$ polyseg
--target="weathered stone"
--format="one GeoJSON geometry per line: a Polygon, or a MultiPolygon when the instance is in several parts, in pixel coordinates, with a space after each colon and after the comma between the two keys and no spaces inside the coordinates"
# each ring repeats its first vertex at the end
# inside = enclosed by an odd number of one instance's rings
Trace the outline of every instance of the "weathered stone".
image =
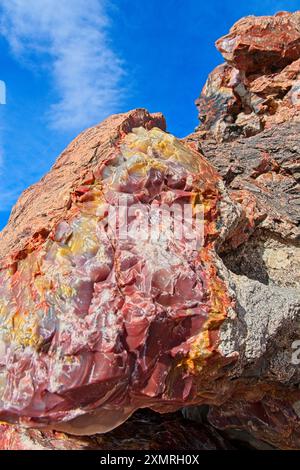
{"type": "Polygon", "coordinates": [[[247,137],[258,133],[265,129],[292,120],[300,122],[300,89],[299,62],[300,50],[300,13],[283,13],[268,17],[257,17],[251,16],[243,19],[236,23],[228,35],[218,40],[216,45],[228,63],[217,67],[211,74],[196,104],[199,110],[199,118],[202,123],[201,129],[210,131],[219,142],[233,140],[241,135],[247,137]]]}
{"type": "Polygon", "coordinates": [[[5,450],[107,450],[111,451],[118,450],[190,450],[215,450],[219,449],[230,450],[236,448],[223,438],[211,425],[205,424],[200,425],[184,419],[177,413],[162,415],[147,411],[135,413],[128,421],[116,429],[106,434],[90,436],[73,436],[54,431],[41,431],[37,429],[23,428],[11,425],[0,425],[0,449],[5,450]]]}
{"type": "Polygon", "coordinates": [[[198,149],[212,162],[222,176],[232,197],[243,204],[243,200],[249,211],[249,198],[255,198],[253,214],[255,226],[266,229],[287,240],[292,240],[297,244],[300,240],[300,200],[299,196],[300,146],[298,137],[300,130],[300,122],[288,122],[264,131],[248,138],[239,137],[230,142],[218,142],[214,135],[209,134],[202,138],[202,134],[196,132],[187,138],[188,142],[196,144],[198,149]]]}
{"type": "Polygon", "coordinates": [[[221,53],[229,64],[246,73],[264,73],[273,72],[284,67],[300,57],[300,12],[296,12],[292,14],[287,12],[282,12],[273,16],[259,17],[249,16],[238,21],[231,29],[229,34],[219,39],[216,44],[221,53]]]}
{"type": "Polygon", "coordinates": [[[274,17],[248,17],[238,22],[225,37],[216,43],[228,63],[213,70],[196,104],[202,124],[197,131],[186,139],[187,144],[197,149],[216,167],[223,178],[231,198],[242,206],[244,217],[240,218],[239,226],[221,247],[220,254],[226,267],[224,276],[233,292],[232,297],[236,299],[235,314],[226,318],[221,327],[219,350],[227,357],[237,356],[237,361],[229,373],[236,384],[235,392],[220,406],[211,407],[207,418],[214,426],[227,431],[230,436],[241,436],[281,448],[300,448],[298,398],[300,378],[299,364],[294,360],[295,346],[299,338],[300,304],[300,201],[299,192],[300,144],[299,100],[300,12],[279,14],[274,17]],[[207,110],[208,119],[202,119],[207,110]]]}

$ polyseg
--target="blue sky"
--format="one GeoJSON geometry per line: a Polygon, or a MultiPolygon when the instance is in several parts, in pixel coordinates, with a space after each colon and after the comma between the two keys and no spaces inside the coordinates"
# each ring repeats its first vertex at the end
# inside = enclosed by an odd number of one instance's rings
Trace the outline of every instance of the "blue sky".
{"type": "Polygon", "coordinates": [[[193,102],[199,94],[209,72],[223,59],[214,46],[215,40],[227,32],[236,20],[245,15],[267,15],[283,10],[294,11],[300,8],[300,0],[251,0],[242,2],[237,0],[147,0],[0,0],[0,55],[2,64],[0,78],[5,82],[7,93],[5,105],[0,105],[0,230],[6,223],[12,206],[21,192],[48,171],[58,155],[70,141],[82,130],[100,121],[113,112],[123,112],[136,107],[147,107],[151,112],[160,111],[166,116],[169,131],[180,137],[192,132],[197,123],[197,113],[193,102]]]}

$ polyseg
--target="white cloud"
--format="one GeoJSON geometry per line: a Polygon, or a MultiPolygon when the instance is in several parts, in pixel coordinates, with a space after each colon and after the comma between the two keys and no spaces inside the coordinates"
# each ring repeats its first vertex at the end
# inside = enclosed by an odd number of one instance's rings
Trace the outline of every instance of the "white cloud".
{"type": "Polygon", "coordinates": [[[100,121],[109,114],[115,111],[121,96],[120,82],[123,75],[123,70],[121,62],[111,47],[108,34],[109,20],[106,10],[107,0],[1,0],[1,31],[8,41],[15,55],[28,59],[34,54],[34,58],[42,60],[46,59],[53,82],[53,86],[58,96],[57,102],[52,105],[48,115],[52,126],[57,129],[76,131],[100,121]]]}

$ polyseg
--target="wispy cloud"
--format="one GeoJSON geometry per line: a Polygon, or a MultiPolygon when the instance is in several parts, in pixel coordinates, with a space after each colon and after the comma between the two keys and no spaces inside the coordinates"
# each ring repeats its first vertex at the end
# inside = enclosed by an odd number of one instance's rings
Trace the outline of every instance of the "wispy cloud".
{"type": "Polygon", "coordinates": [[[53,88],[57,93],[58,98],[48,111],[48,116],[52,127],[62,130],[77,131],[102,119],[115,110],[121,98],[120,84],[123,74],[123,69],[121,61],[113,50],[109,38],[109,18],[107,14],[107,0],[1,0],[1,29],[2,33],[8,41],[15,55],[27,59],[33,54],[47,63],[52,80],[53,88]]]}

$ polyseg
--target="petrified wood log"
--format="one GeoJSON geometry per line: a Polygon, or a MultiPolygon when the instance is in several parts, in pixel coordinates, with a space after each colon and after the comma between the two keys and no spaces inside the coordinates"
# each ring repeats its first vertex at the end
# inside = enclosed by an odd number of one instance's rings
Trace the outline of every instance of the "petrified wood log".
{"type": "Polygon", "coordinates": [[[1,310],[1,385],[0,418],[5,421],[31,427],[46,427],[78,434],[91,434],[108,431],[124,421],[138,408],[147,407],[164,412],[178,409],[184,405],[219,401],[216,379],[224,374],[223,367],[234,360],[218,353],[218,331],[232,303],[227,287],[218,272],[218,258],[215,249],[232,229],[239,215],[237,205],[228,198],[221,179],[205,159],[165,132],[163,118],[138,109],[125,115],[113,116],[99,126],[81,134],[61,156],[48,175],[24,194],[13,211],[8,225],[1,235],[1,263],[0,282],[1,310]],[[187,233],[177,239],[171,226],[163,225],[158,237],[143,237],[143,231],[151,223],[154,228],[166,222],[153,219],[144,221],[138,235],[130,232],[144,208],[169,206],[175,203],[180,207],[187,203],[195,212],[199,204],[204,208],[204,240],[199,250],[187,233]],[[122,222],[119,218],[116,225],[110,224],[111,208],[117,208],[122,196],[133,211],[127,220],[129,234],[123,239],[118,231],[122,222]]]}
{"type": "Polygon", "coordinates": [[[194,134],[185,139],[187,143],[200,151],[218,170],[232,199],[240,203],[246,216],[252,223],[245,226],[242,236],[238,230],[223,246],[221,256],[231,276],[235,292],[237,319],[223,322],[221,337],[226,333],[231,339],[230,351],[238,351],[238,367],[232,376],[236,379],[244,377],[253,382],[256,391],[268,384],[269,392],[263,397],[233,397],[220,407],[212,407],[207,418],[212,424],[222,429],[245,430],[257,438],[281,448],[300,448],[299,407],[298,391],[300,379],[299,364],[295,340],[299,340],[300,226],[300,198],[299,194],[300,156],[299,134],[300,128],[299,72],[300,54],[300,12],[278,14],[273,17],[248,17],[237,22],[228,35],[217,41],[217,47],[227,61],[212,72],[197,102],[201,124],[194,134]],[[279,397],[279,387],[286,391],[279,397]]]}
{"type": "MultiPolygon", "coordinates": [[[[48,175],[22,195],[0,237],[0,419],[11,424],[2,426],[2,444],[30,436],[46,448],[58,432],[89,436],[110,431],[126,421],[134,411],[146,407],[164,414],[184,407],[184,415],[197,420],[200,411],[193,405],[208,405],[209,409],[200,420],[247,440],[257,447],[300,448],[300,371],[293,348],[299,337],[300,302],[299,285],[300,252],[299,205],[299,153],[300,107],[298,97],[298,67],[300,60],[300,14],[282,13],[274,17],[248,18],[237,23],[228,35],[216,42],[227,62],[212,72],[197,103],[202,124],[196,131],[181,142],[166,132],[164,118],[141,109],[109,118],[101,124],[82,133],[62,154],[48,175]],[[190,208],[187,226],[178,238],[183,211],[173,215],[172,221],[159,215],[174,207],[181,210],[186,206],[190,208]],[[130,212],[124,224],[124,208],[130,212]]],[[[64,442],[90,443],[93,438],[66,438],[64,442]]]]}

